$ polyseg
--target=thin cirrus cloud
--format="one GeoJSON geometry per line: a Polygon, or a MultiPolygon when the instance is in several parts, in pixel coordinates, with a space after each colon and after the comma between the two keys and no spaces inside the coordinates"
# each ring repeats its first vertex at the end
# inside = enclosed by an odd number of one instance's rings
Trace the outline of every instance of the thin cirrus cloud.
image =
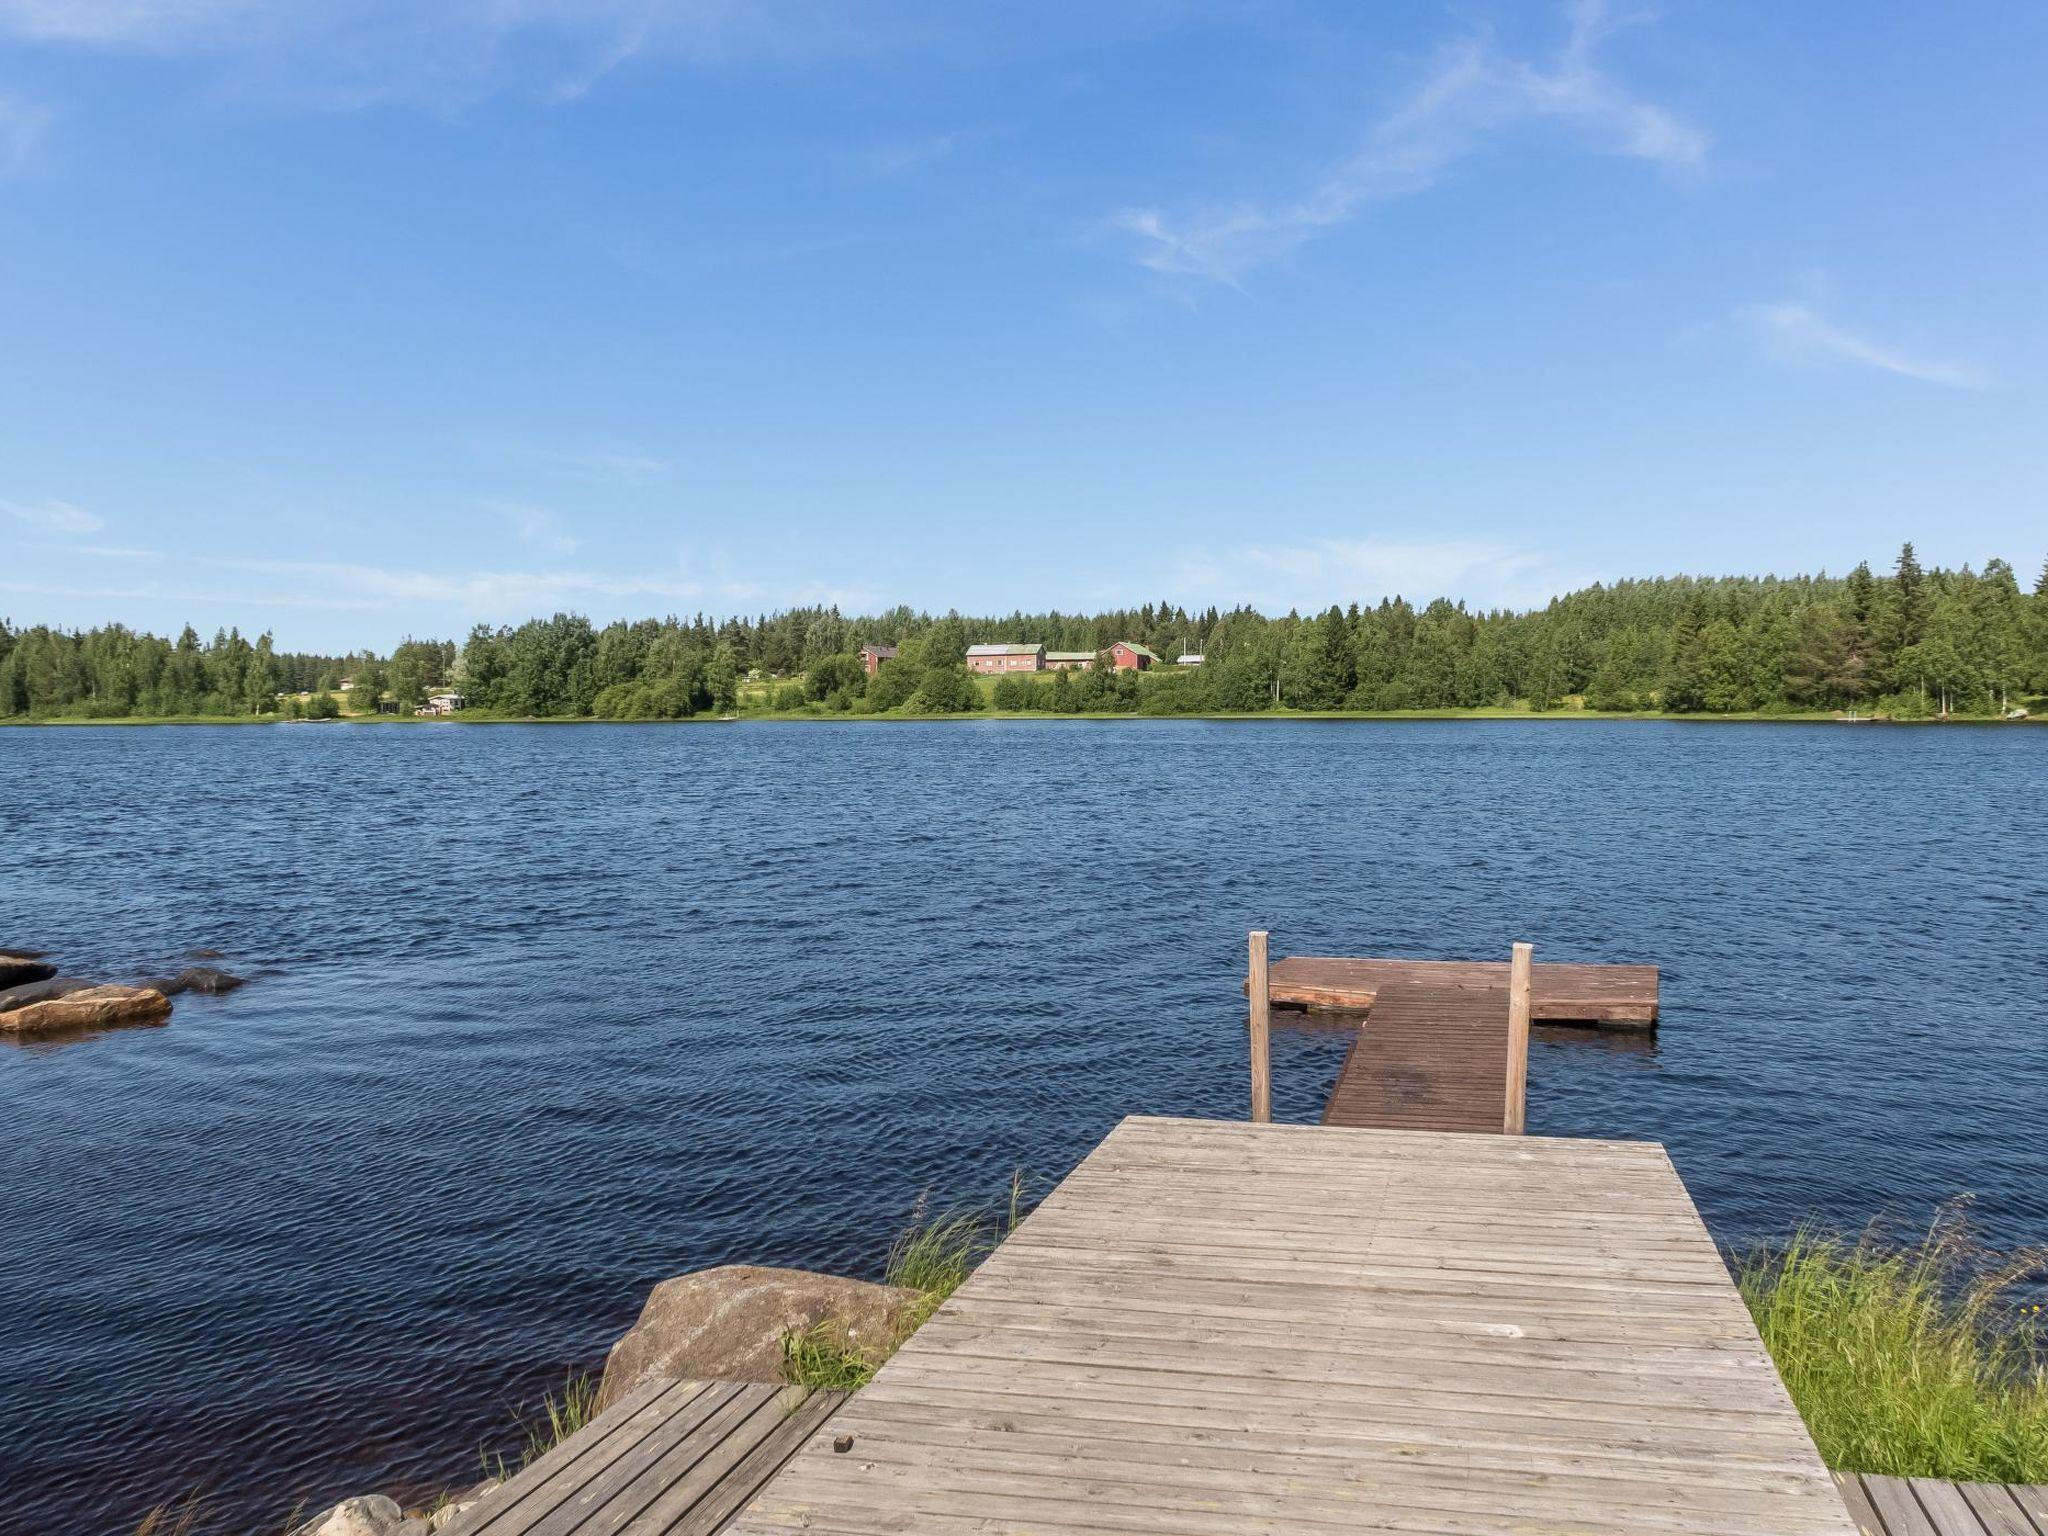
{"type": "Polygon", "coordinates": [[[1415,541],[1327,537],[1296,544],[1253,544],[1218,553],[1201,548],[1182,552],[1168,578],[1173,589],[1221,606],[1243,603],[1271,612],[1321,610],[1333,604],[1375,604],[1384,597],[1403,596],[1420,603],[1442,595],[1480,608],[1537,606],[1582,581],[1578,575],[1561,570],[1549,556],[1486,540],[1415,541]]]}
{"type": "Polygon", "coordinates": [[[1825,360],[1842,362],[1938,386],[1962,389],[1983,389],[1989,382],[1982,370],[1967,362],[1914,355],[1824,318],[1809,306],[1798,301],[1743,305],[1734,312],[1738,322],[1748,326],[1773,354],[1792,360],[1825,360]]]}
{"type": "Polygon", "coordinates": [[[549,508],[525,502],[488,500],[482,506],[503,519],[516,538],[525,546],[548,553],[567,554],[578,548],[580,541],[568,532],[557,515],[549,508]]]}
{"type": "Polygon", "coordinates": [[[712,66],[738,60],[801,60],[880,47],[887,7],[870,5],[859,16],[821,0],[767,0],[740,6],[725,0],[443,0],[304,0],[285,6],[269,0],[0,0],[0,34],[41,45],[202,59],[227,72],[240,90],[318,110],[343,110],[391,101],[449,110],[506,90],[559,101],[581,98],[609,73],[644,53],[712,66]]]}
{"type": "Polygon", "coordinates": [[[8,93],[0,93],[0,175],[11,173],[26,165],[53,119],[53,115],[47,108],[8,93]]]}
{"type": "Polygon", "coordinates": [[[36,533],[48,536],[79,536],[100,532],[105,526],[104,519],[69,502],[51,499],[32,503],[0,501],[0,511],[12,521],[36,533]]]}
{"type": "Polygon", "coordinates": [[[1290,197],[1171,212],[1155,207],[1126,208],[1111,223],[1137,239],[1136,260],[1161,275],[1236,286],[1246,273],[1360,217],[1371,207],[1425,192],[1458,165],[1516,128],[1550,121],[1575,128],[1599,151],[1677,169],[1698,166],[1709,151],[1708,135],[1627,89],[1596,63],[1596,49],[1616,29],[1601,0],[1579,0],[1568,8],[1567,39],[1549,63],[1510,57],[1485,32],[1452,45],[1403,101],[1371,126],[1360,149],[1305,191],[1290,197]]]}

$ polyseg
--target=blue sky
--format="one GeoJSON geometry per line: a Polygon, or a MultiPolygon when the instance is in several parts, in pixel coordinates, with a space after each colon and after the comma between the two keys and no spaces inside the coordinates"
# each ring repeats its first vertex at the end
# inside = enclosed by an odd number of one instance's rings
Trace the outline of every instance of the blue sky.
{"type": "Polygon", "coordinates": [[[1147,600],[1306,607],[1397,592],[1521,605],[1593,579],[1684,571],[1838,570],[1913,538],[1933,562],[2012,558],[2030,578],[2047,550],[2048,7],[1667,2],[1661,4],[921,3],[653,0],[0,0],[0,611],[23,623],[269,628],[286,647],[353,648],[570,608],[599,618],[792,604],[1087,608],[1147,600]]]}

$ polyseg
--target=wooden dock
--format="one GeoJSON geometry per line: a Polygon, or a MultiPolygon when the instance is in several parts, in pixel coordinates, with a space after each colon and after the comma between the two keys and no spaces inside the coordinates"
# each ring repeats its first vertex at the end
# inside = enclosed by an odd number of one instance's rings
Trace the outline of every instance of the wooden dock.
{"type": "Polygon", "coordinates": [[[449,1523],[442,1536],[708,1536],[723,1529],[845,1401],[845,1395],[772,1384],[650,1381],[631,1391],[611,1408],[449,1523]]]}
{"type": "Polygon", "coordinates": [[[1855,1529],[1761,1344],[1720,1257],[1658,1145],[1135,1118],[1123,1122],[765,1490],[731,1529],[754,1536],[793,1531],[1058,1536],[1327,1536],[1335,1530],[1452,1533],[1456,1536],[1851,1536],[1855,1529]]]}
{"type": "Polygon", "coordinates": [[[1837,1473],[1834,1477],[1861,1536],[2048,1536],[2048,1486],[2019,1486],[1837,1473]]]}
{"type": "MultiPolygon", "coordinates": [[[[1502,990],[1508,986],[1508,962],[1435,961],[1292,955],[1272,962],[1268,987],[1269,1001],[1276,1006],[1345,1012],[1371,1012],[1382,989],[1394,986],[1441,992],[1502,990]]],[[[1659,971],[1657,966],[1546,962],[1533,965],[1531,1015],[1536,1022],[1593,1023],[1621,1027],[1654,1027],[1659,1013],[1659,971]]]]}
{"type": "Polygon", "coordinates": [[[1393,983],[1379,991],[1367,1022],[1358,1029],[1321,1117],[1325,1125],[1389,1129],[1502,1133],[1506,1126],[1509,1049],[1509,996],[1506,989],[1442,989],[1393,983]]]}

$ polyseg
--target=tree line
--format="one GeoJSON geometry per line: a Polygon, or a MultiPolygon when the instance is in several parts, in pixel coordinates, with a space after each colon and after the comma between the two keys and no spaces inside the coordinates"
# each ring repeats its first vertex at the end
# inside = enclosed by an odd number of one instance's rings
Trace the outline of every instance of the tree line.
{"type": "Polygon", "coordinates": [[[206,643],[188,626],[174,643],[117,625],[80,632],[0,625],[0,716],[250,715],[301,709],[305,691],[327,700],[347,680],[352,706],[411,710],[433,690],[459,688],[473,710],[510,717],[678,718],[761,707],[822,713],[955,713],[984,707],[1069,713],[1181,713],[1506,707],[1725,713],[1857,709],[1903,718],[1994,714],[2048,693],[2048,563],[2027,591],[2004,559],[1955,570],[1923,569],[1909,543],[1882,574],[1862,563],[1845,576],[1665,578],[1596,584],[1529,611],[1476,611],[1440,598],[1418,608],[1403,598],[1271,618],[1250,609],[1192,611],[1166,603],[1094,614],[929,615],[902,608],[866,617],[807,607],[754,617],[649,619],[596,626],[577,614],[474,629],[463,642],[406,640],[389,655],[320,656],[276,651],[268,634],[251,642],[230,629],[206,643]],[[1048,649],[1099,652],[1124,639],[1166,656],[1202,653],[1204,666],[1117,673],[1109,669],[999,679],[990,698],[964,666],[965,647],[977,641],[1044,643],[1048,649]],[[863,644],[896,646],[897,655],[870,677],[857,654],[863,644]]]}

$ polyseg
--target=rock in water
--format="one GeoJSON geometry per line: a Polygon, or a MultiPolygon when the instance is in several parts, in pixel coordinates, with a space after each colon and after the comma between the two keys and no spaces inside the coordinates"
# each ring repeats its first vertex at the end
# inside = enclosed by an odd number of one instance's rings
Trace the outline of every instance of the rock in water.
{"type": "Polygon", "coordinates": [[[221,995],[245,984],[245,979],[212,967],[189,967],[172,977],[147,979],[139,985],[173,996],[186,992],[196,992],[211,995],[221,995]]]}
{"type": "Polygon", "coordinates": [[[12,986],[0,990],[0,1013],[4,1013],[35,1003],[61,998],[96,985],[92,982],[70,978],[55,978],[12,986]]]}
{"type": "Polygon", "coordinates": [[[40,951],[0,950],[0,989],[51,979],[57,975],[57,968],[44,962],[40,951]]]}
{"type": "Polygon", "coordinates": [[[345,1500],[324,1515],[299,1529],[295,1536],[390,1536],[404,1524],[404,1513],[393,1500],[383,1495],[369,1495],[345,1500]]]}
{"type": "Polygon", "coordinates": [[[773,1382],[782,1380],[784,1334],[832,1322],[844,1328],[850,1343],[886,1354],[900,1337],[920,1296],[912,1290],[791,1269],[750,1266],[722,1266],[672,1278],[655,1286],[634,1326],[615,1343],[608,1355],[599,1393],[599,1406],[609,1405],[648,1377],[773,1382]]]}
{"type": "Polygon", "coordinates": [[[53,998],[31,1002],[0,1014],[0,1034],[18,1036],[128,1024],[161,1023],[171,1013],[171,1001],[157,989],[107,985],[88,985],[53,998]]]}

